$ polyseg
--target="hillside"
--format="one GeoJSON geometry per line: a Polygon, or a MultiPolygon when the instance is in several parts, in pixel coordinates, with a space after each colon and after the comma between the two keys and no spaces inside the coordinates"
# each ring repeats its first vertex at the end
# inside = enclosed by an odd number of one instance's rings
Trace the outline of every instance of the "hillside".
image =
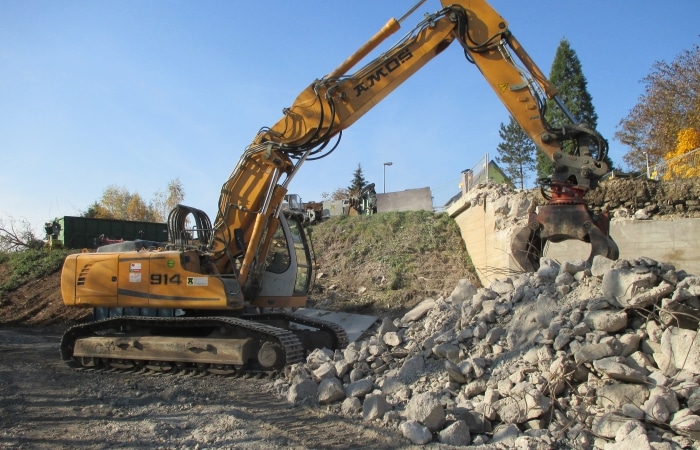
{"type": "MultiPolygon", "coordinates": [[[[448,295],[461,277],[478,283],[469,266],[469,260],[457,226],[446,214],[437,215],[427,212],[403,212],[354,217],[338,217],[309,228],[316,256],[318,278],[311,295],[310,305],[320,308],[399,316],[426,297],[448,295]]],[[[30,251],[22,254],[0,255],[0,324],[31,325],[47,325],[72,323],[91,317],[88,310],[70,309],[63,306],[60,295],[60,266],[65,252],[30,251]]]]}
{"type": "Polygon", "coordinates": [[[427,297],[448,296],[460,279],[468,278],[473,283],[478,284],[457,225],[448,215],[420,211],[416,212],[392,212],[366,216],[346,216],[334,217],[323,223],[311,228],[312,241],[315,249],[317,266],[317,280],[311,295],[311,306],[322,309],[339,310],[385,315],[397,317],[427,297]]]}

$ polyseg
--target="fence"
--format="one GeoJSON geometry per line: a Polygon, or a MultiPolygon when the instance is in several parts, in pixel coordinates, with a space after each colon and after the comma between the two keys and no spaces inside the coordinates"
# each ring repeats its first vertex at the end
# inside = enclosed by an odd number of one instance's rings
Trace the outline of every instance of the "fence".
{"type": "Polygon", "coordinates": [[[682,178],[691,178],[700,176],[700,147],[687,153],[655,165],[647,167],[647,173],[638,177],[643,177],[647,176],[652,179],[657,180],[672,180],[682,178]]]}
{"type": "Polygon", "coordinates": [[[470,169],[463,171],[462,188],[463,193],[469,192],[472,188],[478,184],[487,182],[489,178],[489,154],[487,153],[470,169]]]}

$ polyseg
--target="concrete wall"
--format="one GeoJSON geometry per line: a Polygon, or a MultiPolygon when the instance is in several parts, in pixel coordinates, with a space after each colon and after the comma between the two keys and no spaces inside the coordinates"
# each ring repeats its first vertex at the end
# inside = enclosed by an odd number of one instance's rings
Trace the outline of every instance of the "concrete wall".
{"type": "Polygon", "coordinates": [[[377,194],[377,212],[402,211],[415,211],[422,210],[433,211],[432,195],[429,187],[412,189],[396,192],[377,194]]]}
{"type": "MultiPolygon", "coordinates": [[[[682,269],[693,275],[700,275],[700,219],[690,219],[656,220],[626,220],[612,221],[610,235],[617,244],[620,251],[620,258],[631,259],[646,256],[658,261],[673,264],[678,270],[682,269]]],[[[590,252],[590,245],[579,241],[566,241],[555,244],[550,244],[546,250],[545,256],[561,260],[587,259],[590,252]]]]}
{"type": "MultiPolygon", "coordinates": [[[[673,220],[633,220],[615,221],[611,223],[611,235],[620,249],[620,258],[633,259],[645,256],[661,262],[673,264],[678,270],[682,269],[691,274],[700,276],[700,219],[677,219],[673,220]]],[[[511,257],[510,242],[519,228],[515,226],[497,228],[497,217],[503,221],[502,213],[494,211],[500,208],[498,199],[484,198],[472,199],[471,202],[463,198],[449,207],[447,212],[453,217],[460,228],[462,236],[477,273],[484,286],[489,286],[493,280],[506,276],[510,273],[521,272],[520,268],[511,257]]],[[[554,244],[549,242],[544,255],[562,262],[588,259],[590,253],[590,244],[572,240],[554,244]]]]}
{"type": "Polygon", "coordinates": [[[496,279],[521,270],[511,257],[510,243],[512,237],[516,230],[512,228],[496,229],[496,216],[494,212],[494,203],[491,199],[485,198],[474,199],[474,205],[463,197],[449,207],[447,212],[454,218],[460,229],[462,237],[478,276],[483,285],[487,287],[496,279]]]}

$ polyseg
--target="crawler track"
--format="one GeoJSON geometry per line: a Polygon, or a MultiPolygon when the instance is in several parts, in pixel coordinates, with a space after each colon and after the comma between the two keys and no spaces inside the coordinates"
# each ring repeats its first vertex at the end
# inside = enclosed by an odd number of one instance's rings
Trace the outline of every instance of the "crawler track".
{"type": "Polygon", "coordinates": [[[70,367],[81,370],[102,371],[145,372],[198,375],[209,374],[228,376],[272,376],[285,366],[301,362],[306,352],[318,347],[343,348],[348,344],[347,334],[338,324],[288,313],[271,313],[243,318],[229,317],[161,317],[127,316],[115,317],[71,327],[63,335],[60,348],[62,360],[70,367]]]}

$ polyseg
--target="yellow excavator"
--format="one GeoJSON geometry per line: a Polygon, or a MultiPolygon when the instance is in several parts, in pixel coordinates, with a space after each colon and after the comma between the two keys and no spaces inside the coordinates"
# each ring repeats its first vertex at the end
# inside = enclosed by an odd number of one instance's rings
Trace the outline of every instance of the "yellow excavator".
{"type": "Polygon", "coordinates": [[[517,234],[512,244],[512,255],[525,270],[535,270],[545,242],[577,239],[591,243],[591,254],[617,258],[618,250],[608,234],[608,217],[590,213],[583,196],[606,172],[607,143],[596,131],[577,121],[566,109],[557,92],[514,37],[504,19],[484,0],[442,0],[442,9],[427,16],[392,47],[355,72],[350,70],[398,28],[401,22],[424,2],[419,2],[399,20],[391,18],[383,28],[337,68],[304,89],[275,125],[260,129],[222,187],[214,226],[203,211],[178,204],[168,217],[169,243],[163,244],[136,241],[104,246],[96,253],[82,253],[69,256],[62,267],[61,293],[66,306],[94,308],[96,320],[67,329],[61,341],[62,359],[72,367],[134,370],[146,368],[166,372],[185,369],[221,374],[272,372],[302,360],[308,350],[315,347],[342,348],[349,338],[338,324],[288,311],[305,305],[312,278],[312,254],[302,226],[294,216],[285,214],[281,206],[290,183],[305,162],[325,157],[337,147],[342,132],[452,43],[460,43],[467,61],[475,65],[525,132],[553,162],[553,174],[543,183],[551,201],[530,215],[529,225],[517,234]],[[544,114],[547,98],[564,111],[568,123],[548,124],[544,114]],[[565,143],[574,151],[563,152],[565,143]]]}

